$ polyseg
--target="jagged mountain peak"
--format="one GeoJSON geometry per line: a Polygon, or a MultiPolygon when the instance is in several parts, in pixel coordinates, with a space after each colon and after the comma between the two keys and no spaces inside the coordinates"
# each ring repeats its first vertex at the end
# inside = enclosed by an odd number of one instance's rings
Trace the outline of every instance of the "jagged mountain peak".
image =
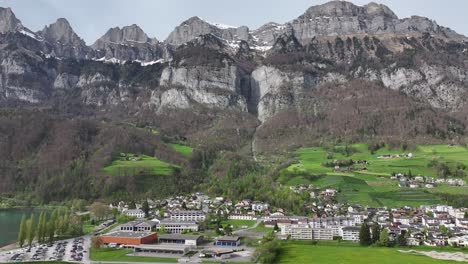
{"type": "Polygon", "coordinates": [[[85,42],[76,34],[67,19],[63,18],[59,18],[57,21],[47,26],[45,26],[43,30],[37,32],[37,34],[47,41],[51,43],[59,42],[63,44],[78,46],[85,46],[85,42]]]}
{"type": "Polygon", "coordinates": [[[0,33],[13,32],[23,30],[24,28],[19,19],[17,19],[11,8],[7,7],[7,8],[0,7],[0,33]]]}
{"type": "Polygon", "coordinates": [[[368,4],[363,7],[365,8],[367,13],[372,16],[382,16],[398,19],[398,17],[388,6],[381,4],[373,2],[372,2],[368,4]]]}
{"type": "Polygon", "coordinates": [[[111,28],[91,46],[94,48],[100,48],[102,45],[102,43],[115,43],[119,44],[128,42],[145,43],[149,42],[151,43],[155,43],[158,41],[155,39],[149,38],[147,34],[136,24],[131,25],[122,27],[123,28],[117,27],[111,28]]]}
{"type": "Polygon", "coordinates": [[[212,34],[227,41],[231,41],[248,40],[250,37],[249,28],[245,26],[241,26],[237,27],[216,23],[208,22],[208,21],[197,16],[194,16],[184,21],[171,32],[167,38],[165,42],[168,44],[176,46],[186,43],[196,38],[201,35],[212,34]]]}
{"type": "Polygon", "coordinates": [[[394,12],[388,7],[384,5],[373,2],[363,6],[359,6],[347,1],[331,1],[324,4],[320,5],[313,6],[307,9],[303,16],[308,18],[325,17],[335,18],[352,17],[356,17],[367,16],[372,17],[381,16],[394,19],[398,19],[394,12]]]}

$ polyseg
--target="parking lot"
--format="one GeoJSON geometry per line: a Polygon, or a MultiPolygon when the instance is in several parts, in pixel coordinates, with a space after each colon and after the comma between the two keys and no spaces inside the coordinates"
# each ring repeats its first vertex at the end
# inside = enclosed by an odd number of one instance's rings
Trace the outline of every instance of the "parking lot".
{"type": "Polygon", "coordinates": [[[82,237],[78,238],[63,240],[48,244],[34,244],[31,248],[27,247],[4,252],[0,252],[0,262],[13,262],[36,261],[68,261],[89,263],[89,255],[88,251],[89,245],[89,237],[82,237]]]}

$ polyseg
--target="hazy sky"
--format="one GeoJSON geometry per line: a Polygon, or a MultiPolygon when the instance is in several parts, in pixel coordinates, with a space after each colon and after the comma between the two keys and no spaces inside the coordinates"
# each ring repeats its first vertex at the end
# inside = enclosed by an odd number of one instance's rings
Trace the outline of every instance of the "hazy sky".
{"type": "MultiPolygon", "coordinates": [[[[174,27],[191,16],[197,15],[209,21],[231,25],[245,25],[252,29],[256,28],[267,22],[272,21],[281,23],[289,21],[303,13],[310,6],[324,3],[328,0],[0,0],[0,7],[11,7],[18,18],[22,21],[23,25],[34,31],[40,30],[47,24],[54,22],[57,18],[64,17],[69,21],[74,29],[87,43],[91,44],[111,27],[138,24],[149,36],[164,40],[174,27]]],[[[375,2],[386,4],[401,18],[416,15],[425,16],[435,20],[441,25],[449,27],[464,35],[468,35],[468,0],[375,0],[375,2]]],[[[362,5],[367,3],[371,0],[350,0],[356,4],[362,5]]]]}

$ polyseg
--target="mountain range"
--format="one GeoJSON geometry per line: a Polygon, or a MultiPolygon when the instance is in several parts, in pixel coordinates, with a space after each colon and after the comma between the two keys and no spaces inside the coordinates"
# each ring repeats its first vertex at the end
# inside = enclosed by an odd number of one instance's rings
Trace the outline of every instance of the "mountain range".
{"type": "MultiPolygon", "coordinates": [[[[238,151],[252,156],[255,160],[299,146],[333,140],[344,141],[441,142],[465,142],[467,118],[468,66],[468,38],[425,17],[400,18],[385,5],[372,3],[362,6],[343,1],[332,1],[308,9],[301,15],[284,24],[269,22],[254,31],[245,26],[235,27],[208,22],[200,17],[189,18],[174,29],[164,41],[151,38],[137,25],[111,28],[89,47],[73,30],[69,22],[62,17],[36,33],[25,27],[10,8],[0,8],[0,101],[6,120],[25,120],[22,111],[35,115],[39,112],[61,121],[81,119],[110,123],[133,124],[137,127],[153,127],[159,131],[161,139],[182,139],[192,145],[209,146],[217,150],[238,151]]],[[[18,168],[15,162],[40,155],[38,150],[51,142],[39,136],[34,148],[15,157],[7,153],[3,154],[10,163],[2,165],[14,171],[18,168]]],[[[12,149],[12,140],[20,134],[10,133],[8,121],[0,124],[0,149],[12,149]]],[[[67,164],[84,155],[81,149],[63,163],[67,164]]],[[[94,149],[86,158],[98,155],[94,149]]]]}

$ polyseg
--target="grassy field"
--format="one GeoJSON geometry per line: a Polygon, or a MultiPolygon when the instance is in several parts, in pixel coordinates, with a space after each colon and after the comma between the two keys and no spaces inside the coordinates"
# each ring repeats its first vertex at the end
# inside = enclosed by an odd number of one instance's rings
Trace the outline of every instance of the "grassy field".
{"type": "Polygon", "coordinates": [[[229,225],[233,226],[233,230],[237,230],[242,229],[246,227],[248,228],[254,226],[254,224],[257,222],[254,220],[227,220],[222,222],[221,224],[224,226],[229,225]]]}
{"type": "Polygon", "coordinates": [[[460,263],[453,261],[444,261],[430,258],[430,257],[414,255],[398,252],[398,249],[393,248],[361,247],[357,245],[345,244],[341,245],[331,244],[329,245],[320,243],[317,245],[308,245],[304,243],[287,243],[284,247],[279,259],[278,263],[289,263],[300,264],[305,263],[316,264],[351,264],[355,263],[364,264],[372,264],[376,263],[383,264],[391,264],[396,263],[413,264],[460,263]]]}
{"type": "Polygon", "coordinates": [[[94,231],[96,227],[96,225],[88,224],[84,224],[83,227],[83,232],[86,234],[90,233],[94,231]]]}
{"type": "MultiPolygon", "coordinates": [[[[140,173],[144,173],[156,175],[170,175],[173,171],[173,166],[165,162],[149,156],[143,155],[139,155],[137,160],[127,160],[123,156],[115,160],[108,166],[104,168],[104,171],[110,174],[115,175],[130,175],[128,176],[136,175],[140,173]]],[[[127,156],[131,156],[134,154],[127,154],[127,156]]]]}
{"type": "Polygon", "coordinates": [[[439,145],[419,146],[414,150],[410,151],[396,150],[390,150],[386,148],[382,148],[372,154],[366,144],[354,144],[348,156],[345,155],[344,147],[340,146],[326,149],[320,147],[302,148],[296,151],[299,158],[299,162],[288,167],[286,172],[277,180],[286,185],[311,184],[323,188],[327,187],[336,188],[340,191],[337,197],[338,200],[372,206],[405,206],[418,206],[424,204],[440,203],[437,193],[468,194],[468,188],[462,187],[451,187],[443,184],[432,189],[402,189],[398,187],[398,182],[390,179],[391,173],[407,173],[411,170],[412,175],[437,176],[437,170],[428,164],[434,159],[445,162],[450,168],[454,169],[460,164],[468,164],[468,149],[459,146],[439,145]],[[324,163],[336,160],[350,160],[365,160],[370,163],[366,165],[354,165],[357,170],[350,172],[333,172],[334,168],[322,166],[324,163]],[[386,154],[402,154],[404,153],[412,153],[414,158],[403,158],[381,159],[376,157],[386,154]],[[323,175],[319,177],[311,177],[307,174],[323,175]],[[368,171],[359,171],[365,166],[368,171]]]}
{"type": "Polygon", "coordinates": [[[177,259],[175,258],[150,257],[130,256],[126,255],[134,250],[128,249],[120,249],[102,248],[100,249],[91,249],[90,256],[91,260],[96,261],[105,261],[128,262],[154,262],[173,263],[177,263],[177,259]]]}
{"type": "MultiPolygon", "coordinates": [[[[297,170],[317,174],[331,173],[334,169],[322,166],[322,163],[334,160],[347,160],[351,159],[356,160],[366,160],[371,164],[365,165],[368,170],[367,174],[378,175],[389,175],[392,173],[407,173],[410,169],[413,175],[421,174],[419,175],[436,177],[437,173],[436,169],[428,166],[429,162],[434,159],[445,162],[449,167],[453,168],[460,164],[468,165],[468,149],[461,146],[439,145],[420,145],[414,150],[391,150],[385,147],[381,148],[372,154],[368,149],[367,144],[356,144],[349,146],[357,152],[351,152],[349,156],[344,155],[344,146],[337,146],[326,150],[322,147],[304,148],[297,150],[300,162],[289,167],[288,170],[292,171],[297,170]],[[386,154],[402,154],[404,153],[412,153],[414,158],[401,158],[379,159],[378,156],[386,154]],[[329,154],[329,159],[326,158],[329,154]]],[[[358,168],[363,166],[354,166],[358,168]]],[[[468,174],[468,170],[464,171],[468,174]]]]}
{"type": "Polygon", "coordinates": [[[190,147],[185,145],[179,144],[170,144],[171,147],[176,151],[186,156],[190,156],[192,154],[193,150],[194,149],[190,147]]]}

